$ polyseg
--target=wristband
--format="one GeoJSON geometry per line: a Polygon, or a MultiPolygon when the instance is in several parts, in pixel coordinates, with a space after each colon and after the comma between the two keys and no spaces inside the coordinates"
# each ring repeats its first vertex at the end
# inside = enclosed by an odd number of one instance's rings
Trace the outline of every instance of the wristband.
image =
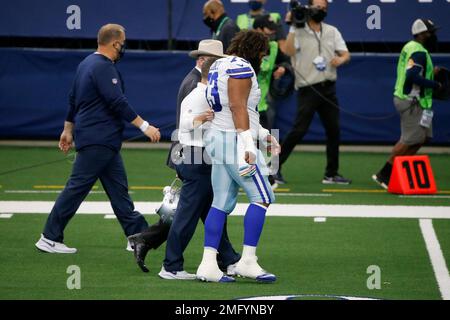
{"type": "Polygon", "coordinates": [[[265,141],[267,137],[268,136],[270,135],[270,131],[261,126],[260,127],[258,131],[258,136],[259,140],[265,141]]]}
{"type": "Polygon", "coordinates": [[[251,130],[247,130],[240,133],[239,132],[239,137],[241,140],[244,146],[244,151],[246,152],[250,152],[256,155],[256,148],[252,135],[251,130]]]}
{"type": "Polygon", "coordinates": [[[256,156],[256,147],[253,141],[250,129],[239,134],[237,140],[237,156],[239,175],[242,177],[253,177],[256,173],[256,164],[248,164],[245,160],[245,152],[249,152],[256,156]]]}
{"type": "Polygon", "coordinates": [[[146,121],[144,121],[140,127],[139,127],[142,132],[145,132],[149,127],[150,126],[148,122],[146,121]]]}

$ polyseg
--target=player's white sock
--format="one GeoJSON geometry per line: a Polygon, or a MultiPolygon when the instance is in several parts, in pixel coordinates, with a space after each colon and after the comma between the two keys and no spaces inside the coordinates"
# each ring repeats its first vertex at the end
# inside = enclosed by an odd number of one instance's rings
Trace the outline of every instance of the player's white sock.
{"type": "Polygon", "coordinates": [[[213,248],[209,247],[205,247],[204,250],[202,261],[199,266],[197,270],[196,275],[197,279],[204,281],[213,282],[229,282],[234,281],[234,278],[226,277],[223,272],[219,269],[217,261],[217,250],[213,248]]]}
{"type": "Polygon", "coordinates": [[[202,261],[202,263],[210,263],[216,261],[217,261],[217,253],[218,253],[216,249],[209,247],[205,247],[204,250],[202,261]]]}
{"type": "Polygon", "coordinates": [[[272,274],[268,273],[259,265],[257,261],[258,259],[256,255],[256,247],[244,245],[242,255],[234,270],[236,275],[253,279],[263,282],[272,282],[276,280],[276,276],[272,274]]]}
{"type": "Polygon", "coordinates": [[[256,247],[244,245],[243,247],[242,256],[244,258],[252,258],[256,257],[256,247]]]}

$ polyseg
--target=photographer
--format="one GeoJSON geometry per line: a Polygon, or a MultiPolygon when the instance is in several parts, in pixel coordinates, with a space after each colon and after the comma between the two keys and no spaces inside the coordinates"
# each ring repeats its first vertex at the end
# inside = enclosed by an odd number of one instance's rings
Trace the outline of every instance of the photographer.
{"type": "Polygon", "coordinates": [[[327,165],[322,184],[350,184],[351,180],[345,178],[338,174],[339,164],[339,153],[340,135],[339,112],[336,90],[337,68],[350,61],[350,54],[340,32],[335,27],[322,22],[327,15],[328,7],[328,0],[310,0],[308,7],[303,7],[296,1],[291,2],[292,11],[287,16],[286,20],[292,24],[286,43],[286,54],[294,58],[294,66],[296,73],[296,82],[295,86],[298,91],[298,109],[293,128],[284,140],[280,157],[280,170],[273,178],[277,184],[285,183],[281,173],[281,166],[287,159],[297,143],[301,141],[307,132],[316,111],[326,131],[327,143],[327,165]]]}

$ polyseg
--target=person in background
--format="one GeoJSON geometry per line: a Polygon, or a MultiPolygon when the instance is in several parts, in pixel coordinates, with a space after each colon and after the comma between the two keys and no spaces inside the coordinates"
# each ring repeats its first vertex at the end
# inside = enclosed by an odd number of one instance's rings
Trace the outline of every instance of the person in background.
{"type": "Polygon", "coordinates": [[[269,15],[272,21],[275,23],[276,27],[275,32],[271,34],[269,38],[270,40],[278,42],[279,47],[284,53],[286,38],[286,34],[283,28],[283,22],[280,13],[274,12],[267,12],[264,8],[265,3],[266,5],[267,0],[251,0],[248,2],[249,8],[249,12],[241,14],[237,16],[236,23],[241,30],[255,28],[254,23],[255,18],[260,16],[269,15]]]}
{"type": "Polygon", "coordinates": [[[298,91],[298,109],[296,118],[292,129],[282,143],[282,150],[280,156],[280,164],[279,171],[273,178],[275,184],[285,184],[281,171],[282,166],[286,161],[296,145],[301,141],[308,130],[315,114],[317,112],[325,129],[327,140],[326,144],[327,164],[322,182],[324,184],[339,184],[346,185],[351,184],[351,180],[346,178],[339,174],[340,118],[340,111],[336,91],[337,69],[350,61],[351,57],[346,44],[341,34],[337,28],[323,22],[327,15],[328,9],[328,0],[309,0],[311,12],[305,24],[301,26],[294,23],[291,27],[286,43],[286,53],[295,59],[294,67],[296,75],[296,81],[295,86],[298,91]]]}
{"type": "Polygon", "coordinates": [[[372,176],[373,180],[385,189],[388,189],[390,178],[395,157],[400,156],[415,155],[419,150],[428,140],[432,138],[432,120],[433,90],[438,89],[443,85],[438,82],[434,81],[434,73],[438,70],[435,70],[430,54],[435,48],[437,44],[436,27],[431,20],[419,19],[414,22],[412,29],[412,34],[415,38],[408,42],[403,48],[398,62],[397,75],[397,81],[395,86],[394,99],[394,104],[400,115],[401,121],[401,138],[394,147],[390,157],[386,163],[380,171],[372,176]]]}
{"type": "MultiPolygon", "coordinates": [[[[258,108],[260,115],[260,122],[263,127],[269,130],[273,129],[274,120],[276,115],[275,108],[275,101],[269,93],[272,82],[272,78],[277,81],[286,74],[286,70],[290,67],[290,58],[284,54],[280,49],[278,42],[273,40],[269,42],[269,51],[262,61],[260,70],[257,76],[259,85],[261,90],[261,99],[258,108]]],[[[270,39],[271,35],[276,34],[277,26],[270,15],[259,15],[254,20],[253,26],[254,30],[264,34],[270,39]]]]}
{"type": "Polygon", "coordinates": [[[230,43],[232,39],[240,29],[236,24],[231,18],[227,16],[223,3],[219,0],[209,0],[204,4],[203,11],[203,21],[205,25],[209,27],[212,33],[212,37],[214,40],[218,40],[222,42],[224,51],[225,53],[230,43]]]}

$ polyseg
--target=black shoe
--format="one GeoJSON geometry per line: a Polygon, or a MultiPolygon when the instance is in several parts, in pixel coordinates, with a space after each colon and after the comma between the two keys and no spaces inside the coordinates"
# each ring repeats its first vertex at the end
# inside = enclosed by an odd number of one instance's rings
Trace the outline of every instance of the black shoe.
{"type": "Polygon", "coordinates": [[[283,185],[281,184],[286,184],[286,182],[283,177],[281,173],[281,171],[277,171],[277,173],[276,174],[272,176],[272,181],[273,179],[274,184],[283,185]]]}
{"type": "Polygon", "coordinates": [[[344,185],[350,185],[352,182],[352,180],[345,178],[342,176],[338,174],[334,176],[325,176],[322,181],[322,184],[326,184],[329,185],[333,184],[344,185]]]}
{"type": "Polygon", "coordinates": [[[384,189],[387,190],[389,185],[389,181],[386,178],[379,174],[374,174],[372,177],[373,181],[375,182],[384,189]]]}
{"type": "Polygon", "coordinates": [[[278,187],[279,186],[278,183],[275,182],[274,177],[273,175],[269,175],[268,178],[268,180],[270,184],[273,191],[275,191],[278,187]]]}
{"type": "Polygon", "coordinates": [[[128,239],[130,242],[134,250],[134,255],[136,262],[140,268],[143,272],[147,273],[150,271],[149,270],[145,264],[145,258],[148,252],[151,248],[145,242],[141,235],[142,234],[134,234],[136,235],[129,236],[128,239]]]}

